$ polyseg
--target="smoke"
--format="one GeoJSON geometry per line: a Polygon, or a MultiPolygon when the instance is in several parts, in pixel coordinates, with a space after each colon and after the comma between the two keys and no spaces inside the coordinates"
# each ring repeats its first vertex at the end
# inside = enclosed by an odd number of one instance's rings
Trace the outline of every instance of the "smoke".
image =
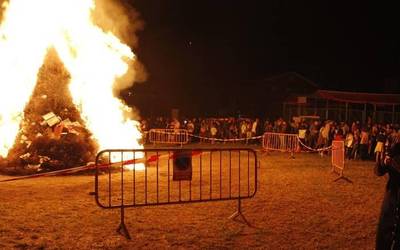
{"type": "MultiPolygon", "coordinates": [[[[125,2],[120,0],[95,0],[96,7],[92,14],[94,23],[100,27],[106,32],[110,32],[116,35],[122,42],[126,44],[134,50],[138,45],[138,38],[136,33],[144,28],[144,22],[140,19],[140,15],[132,6],[125,2]]],[[[114,87],[114,91],[117,93],[132,86],[136,82],[144,82],[147,78],[147,73],[144,66],[143,66],[136,57],[134,60],[129,60],[129,69],[126,74],[115,82],[114,87]]]]}
{"type": "MultiPolygon", "coordinates": [[[[95,24],[106,32],[110,32],[117,36],[121,41],[129,46],[133,50],[138,47],[138,38],[136,34],[144,28],[144,22],[141,20],[140,15],[127,1],[121,0],[93,0],[96,7],[92,13],[93,21],[95,24]]],[[[119,79],[117,79],[114,85],[114,90],[117,94],[122,90],[131,87],[135,82],[138,83],[143,82],[147,80],[147,73],[145,68],[136,57],[134,60],[127,60],[129,67],[128,71],[124,76],[119,79]]],[[[0,21],[2,21],[4,12],[7,7],[10,0],[0,0],[0,21]]]]}

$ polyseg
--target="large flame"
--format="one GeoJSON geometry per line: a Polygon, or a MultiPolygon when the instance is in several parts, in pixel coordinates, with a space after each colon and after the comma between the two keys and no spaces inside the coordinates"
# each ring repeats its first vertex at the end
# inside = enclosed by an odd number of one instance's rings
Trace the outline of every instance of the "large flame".
{"type": "Polygon", "coordinates": [[[102,149],[129,148],[142,148],[138,141],[141,137],[138,127],[138,122],[125,118],[124,115],[129,108],[113,95],[113,86],[117,79],[125,75],[135,56],[129,47],[121,42],[112,32],[105,32],[93,23],[91,14],[95,7],[95,0],[10,0],[7,4],[3,4],[3,18],[0,28],[0,155],[6,157],[18,133],[20,124],[23,118],[23,111],[30,98],[37,81],[37,75],[49,48],[55,49],[71,76],[70,90],[73,101],[81,113],[82,118],[102,149]]]}

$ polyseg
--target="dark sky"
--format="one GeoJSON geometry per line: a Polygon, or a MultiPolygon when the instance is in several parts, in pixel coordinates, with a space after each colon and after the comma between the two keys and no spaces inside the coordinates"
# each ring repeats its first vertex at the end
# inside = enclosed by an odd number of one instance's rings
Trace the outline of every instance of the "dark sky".
{"type": "MultiPolygon", "coordinates": [[[[388,1],[331,1],[265,0],[261,1],[195,0],[131,0],[132,5],[140,12],[145,24],[144,30],[138,33],[140,44],[136,52],[149,73],[149,80],[135,89],[138,95],[151,95],[168,108],[174,106],[188,106],[194,110],[202,110],[202,106],[224,106],[224,100],[231,104],[237,102],[238,97],[244,89],[258,91],[263,79],[289,71],[296,71],[325,89],[386,92],[399,91],[400,42],[398,34],[400,30],[399,14],[395,5],[388,1]],[[202,102],[206,97],[206,103],[202,102]]],[[[245,96],[243,100],[252,100],[245,96]]],[[[145,105],[139,101],[138,106],[145,105]]]]}

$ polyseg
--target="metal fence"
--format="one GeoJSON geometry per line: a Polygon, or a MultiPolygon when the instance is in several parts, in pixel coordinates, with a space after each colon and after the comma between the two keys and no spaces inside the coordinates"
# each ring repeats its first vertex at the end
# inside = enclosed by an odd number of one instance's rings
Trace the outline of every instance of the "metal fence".
{"type": "Polygon", "coordinates": [[[157,149],[135,150],[107,150],[99,152],[96,158],[95,193],[95,202],[103,209],[121,209],[121,222],[117,231],[129,238],[129,233],[124,223],[125,213],[124,209],[129,207],[150,206],[218,201],[237,200],[238,204],[237,211],[230,217],[234,219],[238,217],[248,224],[241,211],[241,200],[254,197],[257,191],[257,154],[253,149],[239,148],[216,149],[157,149]]]}
{"type": "Polygon", "coordinates": [[[264,134],[263,139],[263,149],[265,150],[278,151],[285,152],[289,152],[293,153],[299,151],[300,147],[299,143],[298,136],[297,134],[292,134],[276,133],[268,132],[264,134]]]}
{"type": "Polygon", "coordinates": [[[345,150],[344,141],[340,140],[335,140],[333,141],[332,142],[332,152],[331,156],[332,168],[332,172],[333,172],[339,175],[339,177],[334,181],[337,181],[341,179],[343,179],[349,182],[353,182],[344,176],[345,160],[345,150]]]}
{"type": "Polygon", "coordinates": [[[182,146],[183,144],[187,144],[189,141],[189,134],[187,130],[183,129],[151,129],[149,132],[149,142],[155,144],[178,144],[182,146]]]}

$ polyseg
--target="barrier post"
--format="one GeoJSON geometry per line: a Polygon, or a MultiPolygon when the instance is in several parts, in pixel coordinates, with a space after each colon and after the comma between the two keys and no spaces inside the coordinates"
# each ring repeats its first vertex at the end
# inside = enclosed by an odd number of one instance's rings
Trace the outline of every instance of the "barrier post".
{"type": "Polygon", "coordinates": [[[120,224],[117,229],[117,232],[122,235],[128,239],[131,239],[131,237],[129,232],[126,226],[125,221],[125,213],[124,206],[121,206],[121,219],[120,224]]]}
{"type": "Polygon", "coordinates": [[[290,159],[295,159],[294,152],[292,150],[290,153],[290,159]]]}
{"type": "Polygon", "coordinates": [[[231,219],[235,221],[239,221],[237,219],[238,217],[242,219],[242,220],[246,225],[251,226],[251,225],[247,220],[243,214],[242,212],[241,205],[241,198],[238,198],[238,202],[237,211],[230,216],[229,219],[231,219]]]}

